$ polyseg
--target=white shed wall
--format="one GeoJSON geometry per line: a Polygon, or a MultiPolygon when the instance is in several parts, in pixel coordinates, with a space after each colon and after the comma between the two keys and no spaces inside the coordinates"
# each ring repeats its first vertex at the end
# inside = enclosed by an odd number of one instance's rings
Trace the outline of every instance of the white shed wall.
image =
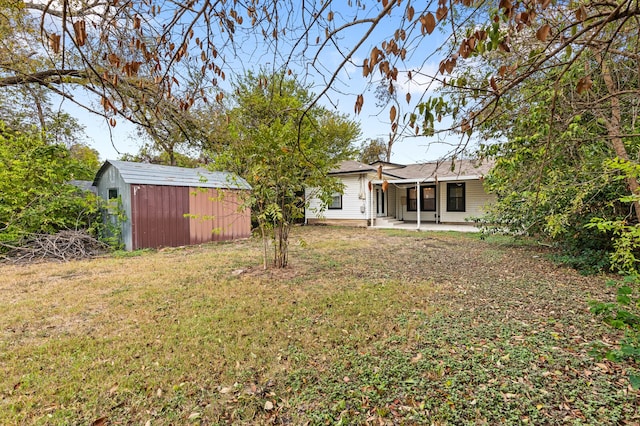
{"type": "Polygon", "coordinates": [[[108,200],[108,195],[109,189],[116,188],[121,199],[122,203],[122,207],[127,218],[125,222],[122,225],[122,239],[126,249],[131,250],[133,245],[132,240],[131,213],[131,196],[130,185],[125,183],[117,169],[110,165],[101,177],[97,186],[97,194],[104,200],[108,200]]]}

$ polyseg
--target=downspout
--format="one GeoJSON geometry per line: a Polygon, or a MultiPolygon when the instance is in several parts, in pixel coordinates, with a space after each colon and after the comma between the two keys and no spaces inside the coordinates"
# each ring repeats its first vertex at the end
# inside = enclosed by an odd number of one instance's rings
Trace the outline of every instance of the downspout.
{"type": "Polygon", "coordinates": [[[421,202],[420,204],[421,199],[420,186],[420,181],[416,181],[416,195],[417,207],[416,211],[417,215],[417,230],[420,230],[421,220],[421,202]]]}

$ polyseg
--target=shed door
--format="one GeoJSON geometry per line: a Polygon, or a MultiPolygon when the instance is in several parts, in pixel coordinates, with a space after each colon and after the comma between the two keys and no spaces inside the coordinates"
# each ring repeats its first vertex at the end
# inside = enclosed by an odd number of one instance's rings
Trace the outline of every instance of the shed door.
{"type": "Polygon", "coordinates": [[[188,245],[190,240],[189,229],[189,218],[184,216],[189,210],[189,187],[149,185],[131,185],[132,245],[133,249],[188,245]]]}

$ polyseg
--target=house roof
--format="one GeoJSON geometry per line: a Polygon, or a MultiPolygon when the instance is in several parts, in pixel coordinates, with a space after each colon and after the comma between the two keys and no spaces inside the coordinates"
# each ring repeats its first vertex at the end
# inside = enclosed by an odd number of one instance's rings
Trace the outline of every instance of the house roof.
{"type": "Polygon", "coordinates": [[[376,161],[372,163],[369,164],[373,167],[377,167],[376,168],[381,165],[382,165],[383,169],[388,169],[403,168],[407,166],[401,164],[388,162],[382,161],[376,161]]]}
{"type": "Polygon", "coordinates": [[[330,170],[329,174],[333,175],[338,174],[348,174],[359,173],[376,172],[377,168],[357,161],[349,160],[341,162],[337,169],[330,170]]]}
{"type": "Polygon", "coordinates": [[[406,167],[390,170],[386,170],[385,174],[394,176],[400,179],[437,179],[442,180],[465,179],[476,179],[489,173],[493,165],[493,162],[487,161],[482,162],[475,160],[458,160],[452,161],[441,161],[437,162],[407,165],[406,167]]]}
{"type": "Polygon", "coordinates": [[[92,184],[97,186],[100,179],[107,169],[111,166],[117,169],[125,183],[132,184],[142,184],[172,186],[184,186],[208,188],[243,189],[251,189],[250,185],[242,178],[230,172],[212,171],[201,168],[187,168],[144,163],[139,163],[123,161],[108,160],[101,166],[92,184]]]}
{"type": "Polygon", "coordinates": [[[338,168],[331,171],[330,174],[334,175],[338,175],[362,173],[376,173],[379,165],[383,165],[383,179],[398,181],[404,180],[414,182],[417,180],[424,181],[435,181],[436,179],[441,181],[452,180],[478,179],[488,174],[494,163],[487,160],[482,161],[476,160],[458,159],[453,161],[449,160],[443,161],[405,165],[377,162],[370,165],[351,160],[342,162],[338,168]]]}

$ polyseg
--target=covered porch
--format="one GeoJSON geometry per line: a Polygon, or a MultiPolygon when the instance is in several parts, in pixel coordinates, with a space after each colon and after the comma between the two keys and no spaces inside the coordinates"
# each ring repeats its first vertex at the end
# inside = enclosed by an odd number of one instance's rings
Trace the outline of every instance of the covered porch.
{"type": "Polygon", "coordinates": [[[433,177],[415,179],[379,179],[370,181],[370,188],[368,200],[368,222],[372,227],[387,228],[429,230],[454,230],[462,232],[478,232],[478,230],[468,218],[481,215],[483,206],[487,199],[480,180],[460,176],[440,178],[433,177]]]}

